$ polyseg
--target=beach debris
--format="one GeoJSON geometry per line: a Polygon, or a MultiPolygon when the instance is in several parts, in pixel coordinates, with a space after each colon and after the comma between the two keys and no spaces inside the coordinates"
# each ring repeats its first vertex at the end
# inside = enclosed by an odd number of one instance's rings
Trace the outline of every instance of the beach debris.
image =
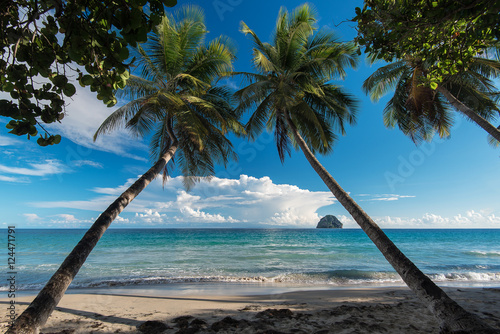
{"type": "Polygon", "coordinates": [[[170,328],[169,326],[162,322],[154,320],[150,321],[147,321],[137,326],[137,329],[141,332],[145,334],[158,334],[170,328]]]}

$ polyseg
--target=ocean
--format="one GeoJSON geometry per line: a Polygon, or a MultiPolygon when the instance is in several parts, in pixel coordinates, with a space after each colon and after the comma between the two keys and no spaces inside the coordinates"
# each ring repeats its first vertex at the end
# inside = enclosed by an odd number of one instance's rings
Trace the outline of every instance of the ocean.
{"type": "MultiPolygon", "coordinates": [[[[105,234],[91,254],[71,285],[69,289],[85,289],[127,287],[174,289],[179,286],[190,287],[216,286],[220,289],[236,283],[240,286],[286,288],[351,288],[373,286],[404,286],[403,282],[366,235],[359,229],[117,229],[111,228],[105,234]]],[[[385,230],[390,239],[426,274],[439,285],[477,287],[500,287],[500,229],[406,229],[385,230]]],[[[86,231],[77,229],[16,229],[15,250],[16,290],[21,291],[40,290],[86,231]]],[[[8,253],[7,247],[0,257],[0,263],[7,269],[8,253]]],[[[7,242],[7,229],[1,233],[3,238],[7,242]]],[[[0,290],[8,290],[6,279],[0,290]]]]}

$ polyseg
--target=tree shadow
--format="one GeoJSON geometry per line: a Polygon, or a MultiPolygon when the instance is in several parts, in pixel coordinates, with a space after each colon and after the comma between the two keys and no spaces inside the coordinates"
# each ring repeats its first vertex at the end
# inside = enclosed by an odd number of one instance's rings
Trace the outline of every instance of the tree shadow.
{"type": "MultiPolygon", "coordinates": [[[[129,318],[105,315],[94,312],[86,311],[75,309],[63,307],[56,307],[55,311],[72,314],[78,316],[82,316],[90,319],[112,323],[117,324],[122,324],[126,325],[135,326],[135,327],[144,322],[145,321],[141,321],[129,318]]],[[[31,302],[16,302],[17,305],[29,305],[31,302]]],[[[8,302],[0,301],[0,305],[7,304],[11,304],[8,302]]]]}
{"type": "Polygon", "coordinates": [[[130,294],[99,293],[85,293],[90,295],[107,296],[127,297],[132,298],[161,299],[165,300],[180,301],[191,301],[208,302],[233,303],[237,304],[239,303],[258,302],[263,304],[270,303],[268,304],[276,303],[277,300],[282,300],[279,294],[247,296],[241,296],[240,299],[235,299],[231,300],[227,299],[205,298],[183,297],[179,296],[153,296],[130,294]]]}

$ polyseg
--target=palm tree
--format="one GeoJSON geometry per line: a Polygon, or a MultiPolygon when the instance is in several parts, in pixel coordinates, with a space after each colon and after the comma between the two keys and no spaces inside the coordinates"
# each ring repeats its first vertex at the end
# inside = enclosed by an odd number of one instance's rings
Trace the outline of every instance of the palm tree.
{"type": "Polygon", "coordinates": [[[415,142],[422,140],[430,140],[436,131],[442,137],[450,136],[450,129],[453,123],[452,109],[454,108],[488,132],[491,137],[500,142],[500,130],[489,123],[499,115],[500,110],[495,100],[496,88],[492,80],[500,75],[500,61],[483,57],[476,57],[468,70],[448,77],[434,90],[424,82],[429,66],[427,62],[408,57],[404,60],[397,61],[377,69],[363,84],[364,91],[369,94],[372,100],[376,101],[390,90],[394,89],[394,95],[388,102],[384,111],[384,122],[387,127],[398,127],[415,142]]]}
{"type": "Polygon", "coordinates": [[[335,138],[333,131],[338,128],[343,134],[345,124],[351,124],[355,122],[356,101],[340,87],[333,84],[332,80],[345,77],[345,67],[354,67],[356,63],[356,49],[351,43],[339,43],[332,32],[326,29],[317,30],[315,23],[315,15],[311,7],[305,3],[290,14],[284,7],[280,11],[271,43],[263,43],[255,33],[245,23],[241,23],[241,31],[250,36],[253,42],[253,62],[257,73],[234,73],[243,76],[250,83],[235,94],[239,101],[238,110],[254,109],[246,126],[247,133],[252,138],[258,136],[265,128],[274,130],[277,147],[282,162],[290,149],[290,144],[300,148],[311,165],[337,199],[352,216],[406,283],[432,311],[440,321],[442,330],[451,332],[464,330],[480,333],[495,332],[475,316],[467,312],[451,299],[411,262],[394,244],[375,223],[335,180],[315,157],[314,152],[327,153],[332,150],[332,142],[335,138]]]}
{"type": "Polygon", "coordinates": [[[243,130],[231,105],[232,95],[227,89],[211,85],[223,73],[231,70],[234,57],[233,49],[222,37],[205,44],[204,39],[207,32],[204,22],[204,15],[200,8],[192,6],[178,9],[176,17],[169,15],[164,18],[147,43],[136,48],[141,76],[131,76],[122,94],[133,100],[109,116],[96,132],[96,136],[124,125],[140,136],[153,132],[151,143],[151,154],[156,163],[102,213],[31,304],[19,317],[7,333],[38,333],[39,328],[45,323],[90,253],[111,223],[142,190],[161,173],[165,176],[175,156],[187,186],[202,177],[213,175],[215,163],[227,164],[228,160],[236,157],[231,144],[225,135],[228,131],[238,132],[243,130]]]}

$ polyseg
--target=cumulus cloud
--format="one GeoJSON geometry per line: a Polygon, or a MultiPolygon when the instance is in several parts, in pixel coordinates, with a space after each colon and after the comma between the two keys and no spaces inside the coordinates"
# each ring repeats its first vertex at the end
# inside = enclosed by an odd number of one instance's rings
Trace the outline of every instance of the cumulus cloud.
{"type": "Polygon", "coordinates": [[[158,212],[151,209],[149,209],[144,211],[144,213],[136,213],[135,217],[140,219],[142,221],[148,223],[161,223],[165,220],[167,215],[165,214],[161,214],[158,212]]]}
{"type": "Polygon", "coordinates": [[[55,216],[62,219],[65,221],[69,222],[73,222],[77,220],[74,215],[66,214],[59,214],[55,216]]]}
{"type": "MultiPolygon", "coordinates": [[[[179,210],[186,215],[186,221],[195,218],[209,222],[228,222],[232,223],[243,222],[262,225],[299,226],[314,226],[319,218],[316,212],[319,208],[335,203],[331,192],[316,192],[303,189],[293,185],[285,184],[276,184],[268,177],[257,178],[243,175],[238,179],[213,178],[210,182],[203,182],[196,186],[190,194],[180,189],[176,200],[162,204],[163,210],[179,210]]],[[[177,178],[176,182],[180,182],[180,178],[177,178]]]]}
{"type": "Polygon", "coordinates": [[[235,219],[230,216],[226,217],[220,214],[212,214],[199,210],[200,209],[195,210],[189,206],[185,206],[180,209],[180,212],[184,215],[184,219],[177,217],[176,218],[177,221],[182,221],[187,220],[191,222],[214,223],[236,223],[241,221],[235,219]]]}
{"type": "Polygon", "coordinates": [[[494,214],[489,214],[485,212],[477,212],[474,210],[469,210],[464,213],[460,213],[452,217],[443,217],[438,215],[432,214],[425,214],[422,218],[418,220],[418,224],[427,225],[437,226],[445,228],[460,228],[465,227],[469,228],[480,227],[491,227],[500,228],[500,218],[494,214]]]}
{"type": "Polygon", "coordinates": [[[26,218],[26,220],[29,222],[34,222],[39,221],[42,219],[36,214],[30,213],[26,213],[22,215],[26,218]]]}
{"type": "MultiPolygon", "coordinates": [[[[312,191],[288,184],[276,184],[268,177],[258,178],[242,175],[237,179],[227,179],[214,177],[210,182],[202,181],[188,193],[183,187],[181,177],[170,178],[163,188],[161,179],[156,179],[133,201],[127,207],[114,224],[114,226],[138,226],[177,227],[202,226],[281,227],[315,227],[320,218],[318,209],[334,204],[340,208],[332,194],[328,192],[312,191]]],[[[500,228],[500,217],[494,213],[471,209],[448,217],[430,212],[419,217],[373,216],[374,221],[383,228],[500,228]]],[[[92,211],[98,214],[105,210],[117,197],[136,180],[131,179],[116,188],[94,188],[95,197],[86,200],[72,201],[42,202],[33,203],[34,206],[42,208],[62,208],[92,211]]],[[[388,200],[393,197],[400,199],[414,196],[389,194],[364,194],[363,198],[370,200],[388,200]]],[[[346,228],[359,228],[355,221],[349,215],[336,215],[346,228]]],[[[74,223],[86,223],[75,218],[74,223]]],[[[69,218],[60,216],[59,221],[69,218]]]]}
{"type": "MultiPolygon", "coordinates": [[[[468,210],[463,213],[459,213],[453,216],[448,217],[432,213],[427,213],[419,217],[399,217],[395,216],[373,217],[371,218],[382,228],[500,228],[500,217],[492,213],[480,212],[473,210],[468,210]]],[[[357,223],[351,217],[343,216],[337,217],[344,223],[344,227],[353,228],[358,227],[357,223]]]]}
{"type": "MultiPolygon", "coordinates": [[[[303,189],[293,185],[273,183],[269,177],[258,178],[242,175],[237,179],[226,179],[214,177],[210,182],[203,181],[196,185],[189,193],[184,190],[181,177],[171,178],[163,188],[162,181],[158,179],[151,183],[125,210],[122,216],[128,218],[130,224],[146,223],[168,226],[173,224],[180,225],[184,223],[189,224],[242,224],[256,226],[264,226],[313,227],[320,218],[316,212],[320,208],[335,203],[333,195],[328,192],[316,192],[303,189]]],[[[34,206],[44,208],[67,208],[102,211],[135,180],[131,179],[121,186],[114,188],[93,188],[94,193],[101,195],[86,201],[71,201],[41,202],[33,203],[34,206]]]]}

